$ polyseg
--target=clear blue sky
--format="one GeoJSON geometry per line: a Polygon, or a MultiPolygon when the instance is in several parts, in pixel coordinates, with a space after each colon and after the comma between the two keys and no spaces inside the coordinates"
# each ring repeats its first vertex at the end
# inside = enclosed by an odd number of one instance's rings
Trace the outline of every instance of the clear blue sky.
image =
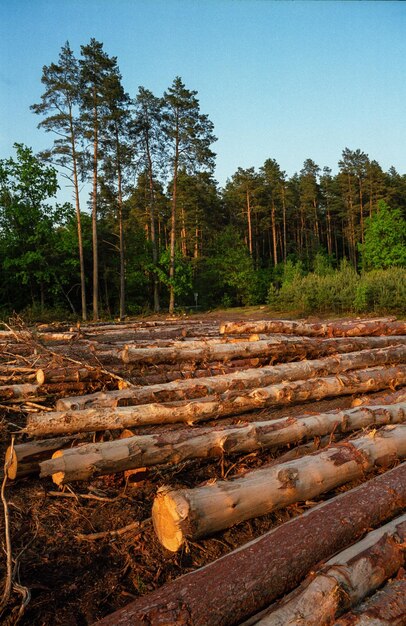
{"type": "Polygon", "coordinates": [[[188,88],[198,90],[202,113],[207,113],[215,125],[217,161],[216,178],[222,184],[239,167],[261,166],[266,158],[275,158],[288,175],[300,170],[305,159],[312,158],[321,166],[328,165],[335,171],[343,148],[362,149],[387,169],[393,164],[400,173],[406,173],[406,2],[292,2],[261,0],[0,0],[0,158],[11,156],[13,142],[23,142],[37,151],[49,145],[51,137],[36,128],[39,119],[29,111],[29,105],[40,101],[42,65],[56,61],[61,47],[67,39],[79,57],[80,47],[94,37],[103,42],[106,53],[117,56],[127,91],[134,97],[141,84],[160,96],[176,75],[180,75],[188,88]]]}

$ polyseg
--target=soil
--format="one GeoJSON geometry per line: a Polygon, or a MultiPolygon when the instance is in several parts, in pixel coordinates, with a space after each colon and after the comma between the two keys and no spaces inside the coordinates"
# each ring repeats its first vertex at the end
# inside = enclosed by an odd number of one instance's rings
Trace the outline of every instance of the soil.
{"type": "MultiPolygon", "coordinates": [[[[176,554],[168,552],[159,544],[149,520],[153,498],[158,488],[164,484],[191,487],[203,482],[237,474],[268,463],[287,449],[274,452],[260,451],[241,457],[229,457],[211,461],[190,461],[178,466],[168,466],[128,475],[121,473],[67,486],[58,492],[51,479],[42,480],[32,476],[6,484],[5,495],[8,505],[12,553],[18,568],[16,578],[19,584],[13,590],[4,618],[4,624],[14,624],[24,596],[24,587],[29,590],[30,597],[19,623],[28,626],[87,626],[136,598],[183,574],[206,564],[301,513],[314,503],[301,503],[237,525],[210,538],[188,543],[176,554]],[[145,522],[139,528],[116,536],[107,535],[100,539],[87,539],[79,536],[120,529],[136,521],[145,522]]],[[[238,421],[293,415],[350,407],[353,397],[335,399],[263,412],[238,417],[238,421]]],[[[0,452],[3,459],[12,432],[25,424],[25,413],[2,408],[0,413],[0,452]]],[[[2,589],[6,578],[6,559],[2,559],[0,566],[2,589]]],[[[5,527],[3,514],[0,520],[0,539],[4,547],[5,527]]],[[[203,319],[217,322],[217,315],[208,316],[194,316],[194,320],[203,319]]],[[[355,483],[330,492],[324,499],[352,487],[355,483]]],[[[259,311],[249,319],[264,318],[264,311],[259,311]]],[[[227,314],[227,319],[242,319],[241,311],[234,316],[227,314]]],[[[16,443],[23,440],[21,435],[16,436],[16,443]]],[[[230,418],[223,423],[234,421],[230,418]]]]}

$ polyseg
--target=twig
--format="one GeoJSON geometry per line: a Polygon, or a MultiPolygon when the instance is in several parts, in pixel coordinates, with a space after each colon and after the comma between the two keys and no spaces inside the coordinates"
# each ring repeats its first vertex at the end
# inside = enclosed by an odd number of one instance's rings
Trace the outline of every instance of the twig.
{"type": "Polygon", "coordinates": [[[116,537],[136,529],[141,529],[152,521],[152,518],[148,518],[142,521],[138,521],[131,523],[126,526],[116,530],[111,530],[97,533],[89,534],[79,534],[81,533],[75,535],[78,540],[92,541],[108,537],[116,537]]]}
{"type": "Polygon", "coordinates": [[[5,525],[6,560],[6,580],[2,599],[0,605],[0,613],[2,613],[9,600],[11,592],[12,584],[13,565],[12,564],[12,551],[10,533],[10,525],[8,503],[5,494],[5,489],[8,477],[7,471],[12,461],[14,446],[14,435],[11,440],[10,453],[9,458],[5,460],[4,467],[4,477],[1,489],[1,499],[3,504],[5,525]]]}
{"type": "Polygon", "coordinates": [[[77,494],[72,492],[68,492],[48,491],[47,495],[55,497],[74,498],[76,499],[81,498],[85,499],[101,501],[106,502],[112,502],[116,501],[123,496],[118,496],[114,498],[103,497],[91,494],[77,494]]]}

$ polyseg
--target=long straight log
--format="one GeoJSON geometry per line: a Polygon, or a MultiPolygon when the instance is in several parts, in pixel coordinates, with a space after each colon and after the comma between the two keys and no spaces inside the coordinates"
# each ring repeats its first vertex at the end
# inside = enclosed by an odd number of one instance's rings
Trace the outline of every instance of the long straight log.
{"type": "Polygon", "coordinates": [[[377,394],[372,399],[370,395],[365,395],[355,398],[352,404],[353,407],[371,405],[396,404],[394,403],[402,402],[406,400],[406,387],[402,387],[396,391],[389,393],[385,391],[377,394]]]}
{"type": "Polygon", "coordinates": [[[78,440],[83,439],[83,435],[80,434],[75,437],[60,437],[38,441],[23,443],[8,447],[6,453],[5,458],[8,478],[12,480],[24,477],[34,473],[39,473],[40,469],[40,462],[50,458],[55,451],[71,446],[78,440]]]}
{"type": "Polygon", "coordinates": [[[246,391],[242,393],[236,392],[226,392],[218,397],[209,396],[200,400],[145,404],[137,406],[119,407],[109,409],[103,408],[74,411],[40,413],[28,415],[25,431],[32,436],[40,436],[50,434],[61,434],[122,428],[154,424],[166,424],[182,422],[190,425],[201,421],[245,413],[254,410],[300,402],[382,389],[406,383],[406,365],[400,365],[396,367],[372,368],[324,378],[314,378],[278,384],[246,391]]]}
{"type": "Polygon", "coordinates": [[[251,369],[228,374],[196,379],[183,380],[160,385],[152,385],[140,388],[133,388],[108,392],[101,392],[88,396],[61,399],[56,406],[56,410],[78,410],[87,407],[111,407],[140,404],[155,402],[165,402],[202,397],[224,392],[228,390],[241,390],[270,385],[282,382],[326,376],[330,374],[379,365],[385,365],[406,362],[406,346],[401,345],[386,348],[347,353],[316,360],[305,360],[288,364],[251,369]]]}
{"type": "Polygon", "coordinates": [[[152,515],[155,530],[159,540],[168,550],[175,551],[188,539],[204,537],[248,519],[260,516],[295,502],[309,500],[336,487],[361,477],[378,466],[387,467],[395,461],[406,457],[406,424],[385,427],[371,435],[363,436],[302,458],[285,463],[248,472],[243,476],[190,489],[172,489],[164,486],[159,490],[153,504],[152,515]]]}
{"type": "Polygon", "coordinates": [[[52,383],[57,383],[78,382],[99,380],[106,376],[99,369],[64,367],[65,368],[40,369],[36,371],[36,379],[38,384],[41,385],[52,383]]]}
{"type": "MultiPolygon", "coordinates": [[[[305,337],[300,338],[290,337],[273,338],[267,341],[260,341],[229,343],[217,343],[194,347],[191,341],[182,347],[154,348],[149,349],[127,346],[120,355],[124,363],[173,363],[187,361],[198,362],[203,361],[207,362],[215,360],[228,361],[236,358],[259,357],[265,357],[282,358],[286,360],[291,357],[300,358],[312,358],[334,353],[338,351],[345,352],[406,343],[406,337],[398,336],[388,337],[357,337],[349,339],[344,338],[320,339],[305,337]]],[[[111,358],[117,357],[119,351],[111,351],[111,358]]],[[[100,354],[105,357],[108,353],[100,354]]]]}
{"type": "Polygon", "coordinates": [[[15,384],[0,386],[0,400],[19,399],[23,399],[35,395],[38,387],[38,385],[26,383],[20,384],[15,384]]]}
{"type": "Polygon", "coordinates": [[[161,626],[169,624],[192,624],[196,626],[231,626],[239,623],[271,604],[275,600],[295,588],[316,564],[330,557],[364,536],[365,532],[402,513],[406,504],[406,462],[402,465],[334,498],[317,505],[294,519],[273,529],[265,534],[204,567],[182,576],[162,586],[155,591],[136,600],[97,623],[97,626],[161,626]]]}
{"type": "Polygon", "coordinates": [[[360,605],[334,622],[334,626],[404,626],[406,619],[406,578],[390,581],[384,588],[378,591],[360,605]]]}
{"type": "Polygon", "coordinates": [[[307,438],[320,437],[334,432],[345,433],[374,425],[379,426],[392,423],[401,423],[406,421],[406,401],[400,404],[377,407],[368,407],[322,413],[311,416],[293,417],[226,427],[213,427],[195,430],[179,430],[147,435],[130,437],[109,442],[94,443],[75,448],[55,452],[52,458],[41,463],[41,477],[52,475],[53,481],[57,484],[88,479],[94,476],[143,467],[148,467],[166,463],[178,464],[190,459],[219,457],[225,454],[240,454],[295,443],[307,438]]]}
{"type": "Polygon", "coordinates": [[[285,320],[267,320],[255,322],[231,322],[225,323],[220,326],[220,334],[240,334],[263,333],[282,333],[318,337],[343,337],[366,336],[397,335],[401,335],[406,334],[406,321],[386,321],[381,319],[375,320],[355,320],[346,321],[311,323],[301,320],[297,321],[285,320]]]}
{"type": "Polygon", "coordinates": [[[371,532],[363,539],[335,556],[314,573],[296,590],[277,607],[270,607],[265,616],[254,623],[260,626],[284,626],[302,623],[308,626],[326,626],[333,623],[334,618],[358,603],[368,594],[374,591],[405,564],[406,550],[406,515],[402,515],[378,529],[371,532]]]}

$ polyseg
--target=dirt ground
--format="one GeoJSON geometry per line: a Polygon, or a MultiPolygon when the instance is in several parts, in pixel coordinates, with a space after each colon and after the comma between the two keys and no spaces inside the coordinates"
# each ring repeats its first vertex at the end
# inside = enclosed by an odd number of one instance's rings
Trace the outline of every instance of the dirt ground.
{"type": "MultiPolygon", "coordinates": [[[[209,539],[188,543],[177,555],[166,551],[156,539],[150,520],[152,500],[157,489],[165,484],[191,487],[205,481],[234,475],[264,465],[286,450],[272,452],[262,451],[239,457],[229,457],[211,461],[189,461],[179,466],[161,467],[125,478],[121,473],[67,486],[59,492],[51,480],[30,477],[7,483],[4,493],[8,503],[12,553],[15,560],[19,585],[13,591],[3,624],[16,624],[18,611],[24,598],[24,587],[29,591],[29,600],[19,623],[28,626],[87,626],[136,598],[181,575],[208,563],[304,511],[312,503],[293,505],[260,518],[244,522],[209,539]],[[117,530],[137,521],[144,522],[139,528],[113,537],[108,531],[117,530]],[[105,536],[99,539],[82,537],[105,531],[105,536]]],[[[353,397],[348,397],[260,412],[260,419],[350,407],[353,397]]],[[[12,432],[24,425],[25,415],[3,411],[0,415],[0,453],[2,460],[12,432]]],[[[6,559],[0,559],[0,574],[3,589],[6,574],[6,559]]],[[[253,419],[253,414],[223,421],[223,423],[248,421],[253,419]]],[[[4,548],[4,514],[0,518],[0,539],[4,548]]],[[[351,484],[329,493],[328,498],[355,485],[351,484]]],[[[263,310],[249,315],[250,320],[264,317],[263,310]]],[[[240,310],[235,316],[227,314],[227,319],[243,319],[240,310]]]]}

